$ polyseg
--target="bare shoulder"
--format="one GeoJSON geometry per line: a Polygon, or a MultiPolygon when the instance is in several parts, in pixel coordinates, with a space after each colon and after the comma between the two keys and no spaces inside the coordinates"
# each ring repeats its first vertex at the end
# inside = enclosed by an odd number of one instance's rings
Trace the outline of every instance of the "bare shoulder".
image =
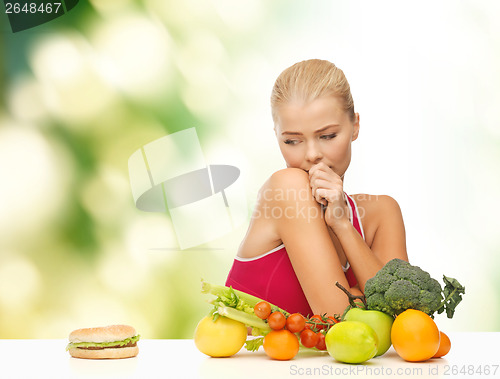
{"type": "Polygon", "coordinates": [[[258,204],[267,203],[272,203],[276,205],[276,202],[291,201],[298,201],[308,199],[310,190],[309,177],[308,173],[301,169],[295,168],[286,168],[274,172],[266,181],[260,189],[258,195],[258,204]]]}
{"type": "Polygon", "coordinates": [[[358,207],[364,207],[368,211],[378,213],[376,214],[382,213],[382,215],[387,213],[400,212],[400,208],[398,203],[393,197],[386,195],[355,194],[350,196],[356,201],[358,207]]]}
{"type": "Polygon", "coordinates": [[[309,177],[308,173],[301,169],[297,168],[284,168],[273,173],[270,177],[265,184],[271,188],[280,188],[284,187],[288,188],[290,187],[303,186],[305,182],[309,186],[309,177]]]}
{"type": "Polygon", "coordinates": [[[304,197],[309,190],[309,181],[307,172],[296,168],[286,168],[274,172],[265,182],[259,190],[257,199],[247,233],[240,245],[238,256],[246,258],[254,257],[271,250],[281,244],[282,242],[277,226],[277,222],[282,218],[282,208],[287,200],[295,201],[304,197]]]}
{"type": "Polygon", "coordinates": [[[366,241],[370,247],[377,232],[381,227],[396,227],[398,228],[403,226],[403,222],[401,210],[399,204],[393,197],[386,195],[355,194],[351,196],[356,202],[365,233],[366,241]]]}

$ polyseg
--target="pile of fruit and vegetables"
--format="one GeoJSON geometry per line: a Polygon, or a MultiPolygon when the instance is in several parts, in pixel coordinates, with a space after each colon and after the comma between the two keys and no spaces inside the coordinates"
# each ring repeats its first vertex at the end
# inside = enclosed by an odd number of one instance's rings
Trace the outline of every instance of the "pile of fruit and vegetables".
{"type": "Polygon", "coordinates": [[[236,354],[243,346],[250,351],[257,351],[261,346],[271,359],[290,360],[301,350],[326,351],[337,361],[345,363],[361,363],[385,353],[392,345],[399,356],[406,361],[417,362],[446,355],[451,347],[450,338],[437,327],[433,314],[446,312],[448,318],[452,318],[457,305],[461,302],[465,289],[456,279],[443,276],[444,288],[424,270],[400,259],[392,259],[375,276],[366,282],[364,296],[353,296],[337,282],[337,287],[346,293],[350,304],[342,315],[315,315],[307,317],[298,313],[291,314],[268,302],[233,288],[202,282],[202,293],[215,295],[212,312],[200,321],[195,331],[194,342],[201,352],[212,357],[226,357],[236,354]]]}

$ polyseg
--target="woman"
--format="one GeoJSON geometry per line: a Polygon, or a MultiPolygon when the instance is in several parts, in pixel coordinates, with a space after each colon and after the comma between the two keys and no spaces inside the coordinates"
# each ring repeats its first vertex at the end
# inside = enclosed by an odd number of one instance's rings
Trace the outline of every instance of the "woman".
{"type": "Polygon", "coordinates": [[[296,64],[283,71],[277,79],[271,95],[271,105],[276,137],[287,167],[272,174],[259,191],[259,197],[247,232],[240,246],[225,285],[260,297],[292,313],[299,312],[304,315],[341,313],[349,303],[346,295],[334,285],[337,281],[354,294],[361,295],[366,282],[388,261],[394,258],[407,259],[404,224],[399,206],[392,197],[361,194],[349,196],[343,192],[343,180],[351,158],[351,143],[359,137],[359,114],[355,112],[349,85],[342,71],[330,62],[321,60],[308,60],[296,64]]]}

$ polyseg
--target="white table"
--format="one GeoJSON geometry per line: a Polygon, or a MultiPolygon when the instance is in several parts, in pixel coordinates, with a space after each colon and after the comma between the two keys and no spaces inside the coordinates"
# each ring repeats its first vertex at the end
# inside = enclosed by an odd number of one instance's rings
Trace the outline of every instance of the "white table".
{"type": "Polygon", "coordinates": [[[291,361],[277,361],[269,359],[261,347],[256,353],[243,350],[229,358],[211,358],[204,355],[197,350],[192,340],[163,340],[145,339],[139,341],[139,355],[134,358],[115,360],[88,360],[72,358],[65,350],[67,340],[0,340],[0,378],[139,378],[143,379],[156,378],[212,378],[216,379],[229,378],[233,379],[242,378],[258,379],[263,378],[310,378],[314,377],[329,378],[345,377],[354,378],[406,377],[423,378],[500,378],[500,354],[498,348],[500,341],[500,333],[449,333],[453,348],[447,356],[420,363],[408,363],[398,357],[392,347],[384,356],[373,359],[361,365],[351,365],[338,363],[326,353],[302,351],[291,361]]]}

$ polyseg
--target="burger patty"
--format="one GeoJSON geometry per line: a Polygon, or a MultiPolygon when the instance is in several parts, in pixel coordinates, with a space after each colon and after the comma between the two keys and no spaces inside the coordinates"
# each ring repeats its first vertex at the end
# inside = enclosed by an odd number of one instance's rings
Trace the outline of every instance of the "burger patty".
{"type": "Polygon", "coordinates": [[[135,347],[137,344],[137,342],[129,342],[128,344],[124,345],[118,345],[103,347],[78,347],[78,349],[93,350],[100,350],[112,348],[118,348],[135,347]]]}

